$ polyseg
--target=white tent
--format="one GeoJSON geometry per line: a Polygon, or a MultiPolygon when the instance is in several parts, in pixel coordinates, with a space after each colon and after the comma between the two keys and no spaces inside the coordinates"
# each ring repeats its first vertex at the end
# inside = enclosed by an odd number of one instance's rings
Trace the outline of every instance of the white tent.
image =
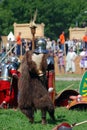
{"type": "Polygon", "coordinates": [[[15,37],[12,32],[10,32],[7,37],[7,40],[10,41],[15,41],[15,37]]]}

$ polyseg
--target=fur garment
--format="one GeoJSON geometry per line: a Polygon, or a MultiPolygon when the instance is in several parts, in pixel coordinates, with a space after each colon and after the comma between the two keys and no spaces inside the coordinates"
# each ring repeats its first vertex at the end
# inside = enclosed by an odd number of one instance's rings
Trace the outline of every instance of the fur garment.
{"type": "Polygon", "coordinates": [[[32,51],[28,51],[24,56],[23,60],[21,64],[21,75],[18,82],[19,95],[18,100],[18,104],[20,109],[28,118],[31,123],[35,122],[34,121],[34,114],[35,110],[40,109],[42,113],[42,124],[45,124],[46,122],[46,113],[48,112],[50,116],[53,120],[55,120],[54,113],[54,106],[51,99],[50,100],[49,94],[44,85],[41,81],[39,75],[38,71],[41,70],[43,74],[46,72],[47,66],[47,54],[43,54],[42,58],[41,63],[39,63],[39,70],[37,66],[37,64],[35,60],[32,60],[33,51],[32,53],[32,51]]]}

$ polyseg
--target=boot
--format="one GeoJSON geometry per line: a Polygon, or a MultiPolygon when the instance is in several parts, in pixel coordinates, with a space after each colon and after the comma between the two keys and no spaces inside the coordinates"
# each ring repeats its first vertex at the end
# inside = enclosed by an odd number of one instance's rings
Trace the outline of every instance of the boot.
{"type": "Polygon", "coordinates": [[[31,118],[29,119],[30,123],[34,123],[34,118],[31,118]]]}
{"type": "Polygon", "coordinates": [[[46,118],[42,118],[42,123],[43,125],[47,124],[46,118]]]}
{"type": "Polygon", "coordinates": [[[5,102],[2,102],[0,105],[0,109],[3,109],[7,107],[5,106],[7,106],[5,102]]]}
{"type": "Polygon", "coordinates": [[[3,109],[4,107],[4,103],[1,103],[0,105],[0,109],[3,109]]]}

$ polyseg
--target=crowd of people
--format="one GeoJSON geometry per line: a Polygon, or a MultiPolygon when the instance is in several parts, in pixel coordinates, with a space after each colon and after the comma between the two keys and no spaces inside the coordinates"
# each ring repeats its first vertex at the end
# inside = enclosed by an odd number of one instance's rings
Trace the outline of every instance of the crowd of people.
{"type": "MultiPolygon", "coordinates": [[[[63,72],[66,73],[66,72],[70,72],[74,73],[76,70],[75,61],[78,57],[82,58],[79,64],[79,66],[81,69],[82,70],[87,68],[86,66],[87,62],[86,64],[86,58],[85,58],[84,62],[85,66],[81,67],[83,66],[81,65],[83,60],[82,60],[84,55],[84,57],[86,57],[85,53],[84,53],[83,57],[82,54],[83,50],[87,51],[87,34],[86,32],[82,40],[78,39],[80,40],[74,39],[70,40],[69,38],[65,38],[65,33],[64,31],[59,35],[57,40],[52,40],[49,38],[45,38],[45,39],[47,42],[46,48],[47,50],[51,50],[53,53],[53,55],[57,57],[57,61],[59,73],[61,73],[62,68],[63,68],[63,72]]],[[[13,50],[15,54],[19,57],[21,56],[19,55],[24,55],[26,51],[31,50],[32,50],[32,40],[28,39],[29,40],[25,39],[22,39],[21,36],[21,32],[19,32],[16,38],[16,46],[13,50]]],[[[6,50],[7,49],[3,48],[1,53],[1,57],[4,57],[5,53],[6,55],[6,50]]]]}
{"type": "Polygon", "coordinates": [[[73,73],[77,72],[76,71],[76,66],[75,62],[79,57],[80,59],[78,68],[79,67],[81,69],[81,73],[85,72],[82,70],[86,70],[87,68],[87,32],[85,35],[82,40],[72,39],[71,41],[69,38],[65,38],[65,34],[64,31],[63,31],[58,38],[58,40],[57,41],[53,40],[52,41],[49,39],[47,39],[47,48],[51,48],[52,51],[53,49],[54,56],[58,57],[57,58],[57,62],[59,71],[60,74],[62,72],[62,68],[64,73],[70,72],[73,73]],[[85,49],[85,53],[84,51],[85,49]]]}

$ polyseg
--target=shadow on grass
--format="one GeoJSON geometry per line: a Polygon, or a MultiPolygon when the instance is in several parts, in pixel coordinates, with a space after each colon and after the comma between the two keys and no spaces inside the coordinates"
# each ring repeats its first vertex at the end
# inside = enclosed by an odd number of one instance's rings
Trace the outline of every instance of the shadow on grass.
{"type": "MultiPolygon", "coordinates": [[[[67,122],[68,120],[67,121],[66,116],[57,116],[55,121],[53,121],[53,120],[49,118],[48,120],[47,118],[47,124],[55,125],[62,122],[67,122]]],[[[39,121],[38,123],[40,123],[39,121]]]]}
{"type": "Polygon", "coordinates": [[[67,120],[65,115],[61,115],[63,116],[57,116],[57,121],[60,122],[65,122],[69,120],[67,120]]]}

